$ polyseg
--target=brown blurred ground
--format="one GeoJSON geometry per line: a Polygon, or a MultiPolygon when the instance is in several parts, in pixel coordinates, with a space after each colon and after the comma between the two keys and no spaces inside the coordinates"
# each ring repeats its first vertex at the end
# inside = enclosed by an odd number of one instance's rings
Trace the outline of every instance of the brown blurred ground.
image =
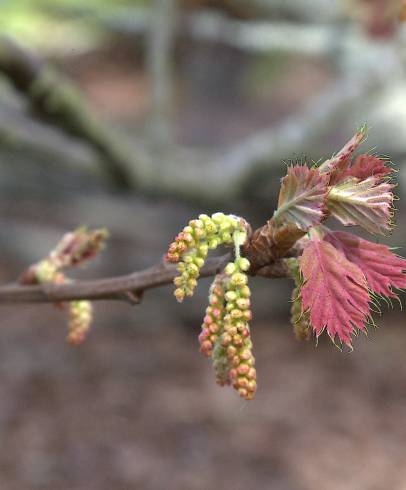
{"type": "Polygon", "coordinates": [[[356,340],[353,354],[341,353],[323,339],[318,346],[297,343],[292,337],[287,319],[253,326],[259,377],[259,391],[256,400],[250,403],[242,402],[232,390],[216,387],[209,363],[197,352],[196,329],[169,322],[165,325],[148,325],[137,320],[137,308],[98,306],[96,327],[87,343],[78,350],[63,344],[63,322],[60,312],[49,307],[2,308],[2,334],[0,340],[0,426],[3,449],[0,454],[0,488],[9,490],[36,489],[91,490],[130,489],[183,490],[205,489],[342,490],[406,489],[405,451],[406,365],[404,358],[406,335],[398,315],[387,315],[382,328],[356,340]]]}

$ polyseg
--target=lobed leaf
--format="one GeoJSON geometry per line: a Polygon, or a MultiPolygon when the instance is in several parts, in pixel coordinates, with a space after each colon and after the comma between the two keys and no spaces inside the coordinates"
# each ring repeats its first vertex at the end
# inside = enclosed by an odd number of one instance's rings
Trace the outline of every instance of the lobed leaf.
{"type": "Polygon", "coordinates": [[[312,226],[318,225],[321,221],[324,215],[324,211],[325,203],[328,191],[328,177],[320,175],[317,169],[311,169],[304,165],[288,166],[288,173],[282,180],[277,210],[275,212],[273,219],[277,224],[283,223],[292,223],[302,230],[306,231],[312,226]]]}
{"type": "Polygon", "coordinates": [[[302,307],[304,313],[310,311],[310,322],[318,337],[325,328],[333,341],[337,335],[341,342],[351,346],[351,336],[356,328],[360,330],[365,330],[365,323],[369,314],[369,296],[364,275],[358,266],[350,261],[329,242],[316,240],[307,242],[299,264],[305,282],[301,289],[302,307]]]}
{"type": "Polygon", "coordinates": [[[363,125],[355,134],[344,146],[336,155],[326,161],[318,167],[320,174],[330,174],[330,181],[334,182],[336,176],[341,174],[345,170],[347,169],[350,164],[351,159],[352,155],[355,150],[364,140],[366,136],[367,130],[367,126],[363,125]]]}
{"type": "Polygon", "coordinates": [[[347,232],[329,232],[323,239],[330,243],[344,254],[348,260],[360,267],[366,278],[369,288],[375,293],[382,296],[393,297],[397,297],[396,293],[393,292],[393,288],[400,289],[406,288],[406,260],[398,256],[391,252],[388,246],[374,243],[347,232]]]}
{"type": "Polygon", "coordinates": [[[381,179],[394,171],[392,168],[386,166],[387,161],[369,154],[362,154],[357,157],[353,165],[337,176],[337,177],[333,183],[342,182],[350,177],[354,177],[360,180],[364,180],[372,176],[376,177],[377,179],[381,179]]]}
{"type": "Polygon", "coordinates": [[[377,183],[377,177],[370,177],[362,181],[352,177],[332,187],[328,196],[327,206],[332,215],[342,223],[347,226],[352,225],[359,225],[367,231],[371,233],[378,233],[382,234],[391,229],[392,207],[394,197],[392,191],[393,185],[387,182],[377,183]]]}

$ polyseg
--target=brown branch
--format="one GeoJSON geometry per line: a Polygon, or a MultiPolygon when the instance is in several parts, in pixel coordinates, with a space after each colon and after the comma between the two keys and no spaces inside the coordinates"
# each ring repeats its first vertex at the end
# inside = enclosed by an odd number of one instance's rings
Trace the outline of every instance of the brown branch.
{"type": "Polygon", "coordinates": [[[11,40],[0,36],[0,70],[9,80],[15,88],[27,98],[34,116],[43,122],[58,128],[66,133],[90,144],[100,157],[105,173],[113,184],[121,188],[129,189],[136,187],[134,173],[131,169],[135,163],[132,154],[122,139],[107,125],[91,112],[80,92],[68,79],[60,75],[38,56],[11,40]]]}
{"type": "MultiPolygon", "coordinates": [[[[13,284],[0,287],[0,304],[15,303],[52,303],[76,300],[119,300],[126,301],[132,304],[138,304],[144,291],[154,288],[171,284],[177,273],[176,266],[161,263],[144,270],[125,275],[102,279],[78,281],[56,285],[57,284],[25,285],[13,284]]],[[[201,272],[201,277],[211,277],[220,271],[230,259],[230,253],[219,257],[208,259],[201,272]]],[[[256,275],[269,278],[288,277],[288,271],[284,264],[283,260],[279,260],[256,272],[256,275]]]]}

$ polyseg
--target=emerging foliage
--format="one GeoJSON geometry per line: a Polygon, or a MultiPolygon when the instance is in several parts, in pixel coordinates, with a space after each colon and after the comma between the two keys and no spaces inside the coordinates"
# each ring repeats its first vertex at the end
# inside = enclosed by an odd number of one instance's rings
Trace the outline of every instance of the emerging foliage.
{"type": "Polygon", "coordinates": [[[380,179],[392,173],[393,169],[387,166],[388,161],[369,154],[360,154],[355,160],[353,165],[337,176],[337,181],[341,182],[352,176],[360,180],[364,180],[372,176],[380,179]]]}
{"type": "Polygon", "coordinates": [[[367,130],[367,126],[363,125],[335,156],[327,160],[317,168],[320,174],[328,174],[330,177],[330,183],[333,184],[338,180],[340,175],[347,169],[350,164],[353,153],[364,140],[366,138],[367,130]]]}
{"type": "Polygon", "coordinates": [[[167,256],[168,261],[177,262],[180,276],[175,279],[175,295],[179,301],[186,295],[191,295],[209,249],[234,243],[235,259],[216,278],[209,295],[209,302],[199,338],[201,352],[212,359],[218,383],[222,385],[232,384],[245,399],[252,399],[256,389],[256,377],[249,324],[251,313],[246,271],[266,276],[267,268],[278,259],[283,258],[286,269],[295,282],[292,297],[291,315],[295,334],[298,339],[309,339],[313,332],[318,338],[325,329],[332,340],[351,347],[353,334],[364,330],[371,321],[371,304],[375,304],[378,297],[397,297],[395,290],[406,288],[406,261],[391,252],[387,246],[373,243],[346,232],[332,232],[324,224],[331,217],[348,226],[358,226],[373,234],[384,234],[391,229],[393,210],[393,184],[390,180],[393,170],[385,159],[364,153],[353,159],[354,152],[366,137],[366,126],[362,126],[336,155],[318,166],[294,165],[288,167],[286,176],[282,179],[277,210],[266,224],[252,233],[248,223],[244,219],[217,213],[210,218],[205,215],[191,221],[170,247],[167,256]],[[245,258],[240,258],[240,246],[245,258]]]}
{"type": "Polygon", "coordinates": [[[317,169],[311,169],[304,165],[288,166],[288,173],[282,180],[278,203],[278,207],[273,218],[275,222],[279,223],[286,222],[295,224],[300,229],[306,231],[312,226],[319,224],[323,218],[326,198],[328,191],[328,177],[320,174],[317,169]]]}
{"type": "Polygon", "coordinates": [[[401,289],[406,288],[406,260],[398,256],[391,252],[387,245],[373,243],[348,232],[331,232],[326,235],[324,239],[345,255],[348,260],[357,265],[362,271],[366,278],[369,288],[378,295],[389,297],[398,297],[392,288],[401,289]]]}
{"type": "Polygon", "coordinates": [[[360,226],[370,233],[374,233],[383,234],[391,229],[392,222],[392,206],[394,197],[392,191],[393,185],[387,182],[378,182],[376,177],[369,177],[364,180],[360,180],[352,177],[332,187],[328,197],[328,209],[331,214],[346,226],[351,225],[356,225],[360,226]]]}
{"type": "Polygon", "coordinates": [[[351,335],[357,327],[360,331],[365,329],[365,323],[369,314],[369,296],[364,275],[359,267],[350,261],[332,245],[326,241],[314,240],[307,243],[300,261],[300,266],[305,282],[301,290],[302,310],[310,312],[310,321],[318,337],[326,327],[328,335],[334,340],[336,336],[347,345],[351,346],[351,335]]]}

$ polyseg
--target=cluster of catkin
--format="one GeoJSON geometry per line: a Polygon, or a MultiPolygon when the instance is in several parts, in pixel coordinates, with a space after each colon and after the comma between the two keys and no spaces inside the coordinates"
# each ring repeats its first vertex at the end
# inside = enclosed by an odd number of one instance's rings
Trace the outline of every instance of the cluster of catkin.
{"type": "Polygon", "coordinates": [[[241,235],[246,235],[246,222],[241,218],[231,215],[226,215],[222,213],[215,213],[210,217],[202,213],[198,219],[192,220],[189,223],[177,236],[174,241],[170,246],[166,258],[167,262],[178,263],[178,270],[180,274],[175,278],[174,283],[176,287],[174,294],[178,301],[182,302],[185,296],[192,296],[197,283],[200,271],[204,264],[210,249],[215,249],[220,245],[232,245],[237,237],[241,235]]]}
{"type": "Polygon", "coordinates": [[[217,276],[213,284],[209,298],[209,305],[206,310],[201,332],[199,336],[200,350],[206,356],[212,358],[218,384],[222,386],[231,384],[243,398],[250,400],[254,397],[256,390],[256,380],[255,359],[252,352],[252,344],[249,323],[252,317],[250,299],[251,294],[248,285],[248,278],[245,272],[249,267],[249,261],[244,258],[237,258],[234,262],[230,262],[225,268],[223,274],[217,276]]]}
{"type": "Polygon", "coordinates": [[[235,245],[235,261],[227,264],[222,273],[217,275],[210,289],[209,301],[199,337],[200,351],[207,357],[212,359],[217,381],[221,386],[232,385],[244,399],[250,400],[254,397],[256,390],[256,374],[249,323],[252,317],[247,272],[250,266],[249,260],[240,257],[239,250],[247,235],[246,222],[237,216],[216,213],[211,216],[200,215],[199,219],[190,221],[170,246],[165,260],[178,264],[179,275],[175,279],[175,296],[180,303],[185,297],[192,295],[209,250],[214,249],[221,245],[235,245]]]}
{"type": "MultiPolygon", "coordinates": [[[[20,282],[26,284],[39,284],[46,283],[61,284],[71,281],[65,275],[63,271],[67,268],[79,266],[94,258],[102,249],[108,234],[106,229],[89,230],[83,226],[73,231],[65,234],[49,255],[37,263],[32,265],[21,278],[20,282]]],[[[85,339],[91,325],[93,317],[93,308],[91,302],[86,300],[70,301],[68,307],[68,330],[67,341],[72,344],[77,345],[81,344],[85,339]]]]}

